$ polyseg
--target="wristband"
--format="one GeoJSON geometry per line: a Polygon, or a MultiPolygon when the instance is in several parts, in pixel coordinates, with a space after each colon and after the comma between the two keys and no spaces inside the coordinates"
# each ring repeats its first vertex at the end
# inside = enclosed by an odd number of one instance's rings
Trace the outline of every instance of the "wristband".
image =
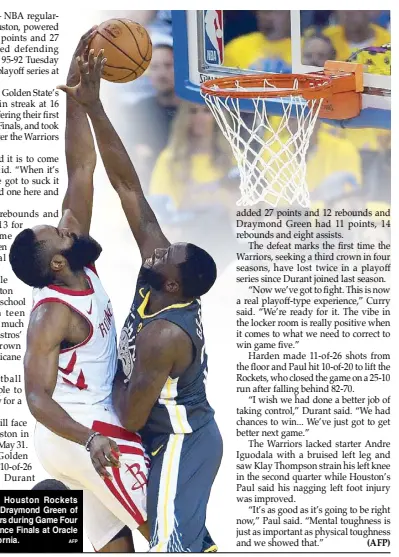
{"type": "Polygon", "coordinates": [[[97,432],[93,432],[89,437],[85,445],[85,447],[86,451],[90,451],[90,445],[94,437],[99,435],[101,434],[97,432]]]}

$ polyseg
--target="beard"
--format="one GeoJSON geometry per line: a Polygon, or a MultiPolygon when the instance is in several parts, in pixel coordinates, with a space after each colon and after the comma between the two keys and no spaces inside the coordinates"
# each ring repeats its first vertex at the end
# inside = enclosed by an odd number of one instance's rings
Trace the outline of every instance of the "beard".
{"type": "Polygon", "coordinates": [[[82,236],[73,235],[74,241],[71,247],[61,252],[67,261],[72,272],[75,272],[83,270],[83,268],[96,261],[102,252],[102,247],[90,236],[82,236]]]}
{"type": "Polygon", "coordinates": [[[165,280],[163,276],[159,273],[151,268],[144,266],[142,266],[140,273],[145,282],[152,288],[157,291],[162,291],[164,284],[165,280]]]}

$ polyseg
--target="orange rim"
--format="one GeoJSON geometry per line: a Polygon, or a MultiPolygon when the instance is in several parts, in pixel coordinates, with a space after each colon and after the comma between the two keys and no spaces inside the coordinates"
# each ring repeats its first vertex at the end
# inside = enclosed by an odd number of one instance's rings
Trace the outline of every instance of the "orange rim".
{"type": "Polygon", "coordinates": [[[332,86],[332,81],[331,77],[325,75],[299,74],[275,74],[266,73],[254,75],[239,75],[210,79],[201,84],[201,90],[203,94],[219,97],[242,98],[274,98],[294,96],[301,96],[308,100],[324,98],[329,92],[332,86]],[[272,86],[277,88],[266,88],[266,81],[272,86]],[[244,90],[236,88],[238,86],[244,88],[244,90]],[[294,88],[295,80],[298,86],[294,88]]]}

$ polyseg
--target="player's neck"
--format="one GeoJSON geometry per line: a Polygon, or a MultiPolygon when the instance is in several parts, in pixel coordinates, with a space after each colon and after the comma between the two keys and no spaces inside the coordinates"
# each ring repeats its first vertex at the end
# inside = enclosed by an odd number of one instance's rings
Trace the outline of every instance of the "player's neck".
{"type": "Polygon", "coordinates": [[[191,300],[183,300],[182,298],[175,295],[157,291],[151,288],[150,293],[148,304],[146,308],[145,313],[150,315],[158,312],[166,308],[175,304],[185,303],[191,300]]]}
{"type": "Polygon", "coordinates": [[[83,270],[78,272],[69,274],[65,276],[56,278],[52,284],[58,286],[72,290],[80,291],[87,290],[89,287],[88,281],[86,275],[83,270]]]}

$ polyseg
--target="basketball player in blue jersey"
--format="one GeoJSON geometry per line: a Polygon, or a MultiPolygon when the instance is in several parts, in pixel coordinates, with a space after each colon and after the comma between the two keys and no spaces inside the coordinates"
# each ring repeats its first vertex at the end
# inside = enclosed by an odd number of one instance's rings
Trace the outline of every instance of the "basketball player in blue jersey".
{"type": "Polygon", "coordinates": [[[207,357],[205,349],[200,297],[211,288],[216,278],[216,265],[211,256],[199,247],[184,243],[170,244],[162,232],[154,214],[145,198],[135,169],[120,139],[104,111],[99,97],[100,73],[91,68],[81,68],[81,80],[79,86],[62,88],[84,107],[92,123],[100,153],[110,181],[120,198],[123,209],[140,251],[142,262],[133,303],[121,334],[117,376],[114,384],[113,399],[116,411],[123,426],[132,431],[140,431],[147,451],[152,456],[148,484],[147,513],[151,531],[150,552],[208,552],[217,550],[205,526],[206,509],[212,485],[219,468],[222,456],[222,440],[206,395],[207,357]]]}

